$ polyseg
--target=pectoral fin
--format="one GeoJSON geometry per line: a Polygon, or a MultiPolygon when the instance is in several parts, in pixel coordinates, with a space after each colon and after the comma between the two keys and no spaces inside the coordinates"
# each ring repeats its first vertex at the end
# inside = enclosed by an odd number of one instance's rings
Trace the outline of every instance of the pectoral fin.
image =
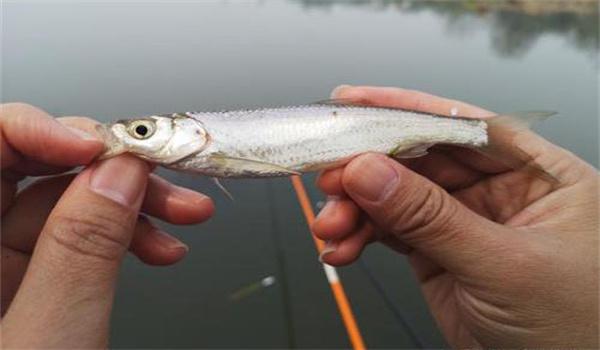
{"type": "Polygon", "coordinates": [[[234,201],[234,197],[220,181],[219,178],[213,177],[213,180],[217,187],[232,201],[234,201]]]}
{"type": "Polygon", "coordinates": [[[231,171],[233,173],[241,175],[254,175],[283,176],[300,175],[299,172],[283,167],[279,165],[252,159],[234,157],[219,154],[211,156],[211,160],[227,171],[231,171]]]}

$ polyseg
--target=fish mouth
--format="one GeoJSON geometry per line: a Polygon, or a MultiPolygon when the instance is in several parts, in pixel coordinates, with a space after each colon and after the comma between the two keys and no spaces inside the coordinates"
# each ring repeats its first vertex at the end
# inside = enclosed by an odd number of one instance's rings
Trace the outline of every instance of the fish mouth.
{"type": "Polygon", "coordinates": [[[97,132],[103,141],[105,146],[102,154],[97,158],[100,160],[111,158],[118,155],[125,153],[127,151],[124,144],[117,138],[115,136],[111,130],[113,124],[97,124],[95,127],[96,132],[97,132]]]}

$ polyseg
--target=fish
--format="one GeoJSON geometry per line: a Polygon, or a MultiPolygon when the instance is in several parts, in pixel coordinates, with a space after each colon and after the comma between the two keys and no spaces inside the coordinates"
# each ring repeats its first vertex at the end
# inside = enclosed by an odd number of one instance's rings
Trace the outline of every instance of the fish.
{"type": "MultiPolygon", "coordinates": [[[[500,118],[479,119],[457,116],[443,116],[405,109],[362,105],[342,100],[328,100],[310,104],[297,106],[213,112],[192,112],[164,114],[121,120],[99,126],[99,131],[105,141],[106,148],[101,158],[108,158],[124,153],[130,153],[146,160],[174,170],[195,173],[216,178],[255,178],[289,176],[341,166],[360,154],[368,152],[384,153],[398,159],[425,156],[429,148],[437,144],[446,144],[483,150],[490,145],[489,131],[492,124],[500,118]]],[[[545,118],[554,112],[527,112],[519,119],[526,120],[545,118]]]]}

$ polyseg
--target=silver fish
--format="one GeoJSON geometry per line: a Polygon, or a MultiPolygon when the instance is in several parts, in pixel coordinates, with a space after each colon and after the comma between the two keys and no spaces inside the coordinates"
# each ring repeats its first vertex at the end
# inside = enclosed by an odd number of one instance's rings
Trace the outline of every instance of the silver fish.
{"type": "Polygon", "coordinates": [[[475,148],[485,147],[488,143],[488,122],[484,120],[441,116],[400,109],[359,106],[336,102],[326,102],[301,106],[216,112],[190,112],[167,115],[156,115],[142,118],[119,121],[100,127],[107,146],[103,158],[127,152],[169,168],[220,178],[286,176],[338,166],[365,152],[375,152],[384,153],[397,158],[422,156],[433,144],[449,144],[475,148]]]}

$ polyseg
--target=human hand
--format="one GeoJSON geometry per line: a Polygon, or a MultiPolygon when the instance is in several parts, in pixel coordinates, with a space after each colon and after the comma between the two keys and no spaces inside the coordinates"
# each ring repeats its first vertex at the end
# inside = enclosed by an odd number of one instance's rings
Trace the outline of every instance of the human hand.
{"type": "MultiPolygon", "coordinates": [[[[312,227],[314,234],[328,243],[321,259],[330,265],[345,265],[355,260],[366,245],[373,241],[380,241],[408,257],[433,315],[450,345],[454,347],[487,347],[506,348],[529,347],[598,347],[598,174],[595,169],[569,152],[552,144],[530,131],[506,129],[512,136],[514,155],[530,161],[557,179],[556,184],[532,175],[530,171],[509,169],[500,162],[468,149],[444,146],[434,147],[427,156],[399,163],[383,155],[368,154],[357,157],[344,167],[324,172],[318,179],[318,185],[330,198],[312,227]]],[[[354,100],[373,105],[397,107],[447,115],[453,107],[461,115],[481,118],[493,113],[463,103],[404,89],[344,86],[335,90],[334,97],[354,100]]]]}
{"type": "Polygon", "coordinates": [[[2,218],[2,346],[8,348],[38,348],[42,347],[65,348],[94,348],[107,346],[110,314],[118,271],[127,248],[144,262],[153,265],[167,265],[181,260],[188,248],[177,239],[155,228],[145,216],[139,215],[140,211],[175,224],[189,224],[204,221],[210,217],[214,209],[212,201],[204,195],[177,187],[154,175],[149,175],[150,167],[144,162],[129,156],[122,156],[93,164],[78,174],[62,174],[73,167],[89,164],[103,149],[103,142],[93,136],[95,122],[88,118],[74,117],[53,119],[44,112],[31,106],[20,104],[5,104],[0,109],[2,218]],[[17,194],[17,184],[24,176],[60,175],[39,180],[17,194]]]}

